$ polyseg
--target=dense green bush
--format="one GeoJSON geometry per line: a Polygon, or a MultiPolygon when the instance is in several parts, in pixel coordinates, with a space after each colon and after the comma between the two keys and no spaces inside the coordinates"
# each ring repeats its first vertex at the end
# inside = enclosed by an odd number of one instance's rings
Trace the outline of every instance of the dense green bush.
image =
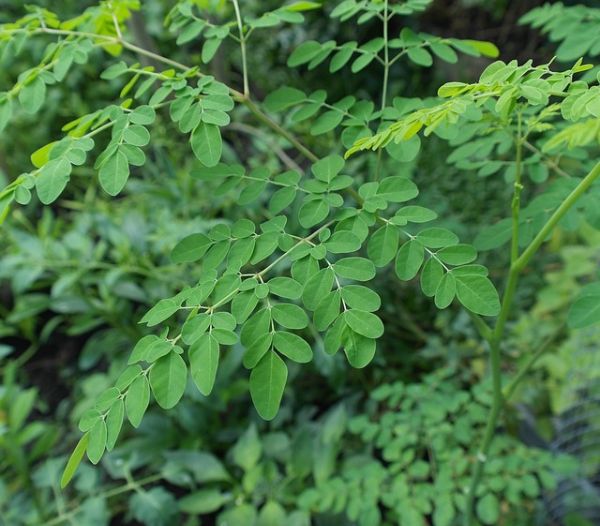
{"type": "Polygon", "coordinates": [[[597,246],[600,100],[597,71],[580,56],[599,54],[592,40],[598,10],[554,4],[535,9],[520,20],[548,32],[566,66],[495,61],[500,51],[490,42],[433,36],[420,24],[430,1],[347,0],[331,6],[305,1],[289,3],[182,1],[173,6],[159,1],[112,0],[88,7],[65,5],[61,14],[30,6],[25,16],[0,26],[4,92],[0,92],[1,167],[6,183],[0,193],[2,298],[3,365],[0,505],[8,524],[107,524],[113,519],[151,524],[361,524],[533,524],[562,478],[577,473],[577,461],[520,444],[511,399],[526,403],[536,414],[540,435],[550,438],[549,418],[570,404],[566,375],[576,365],[572,345],[596,334],[588,327],[600,320],[597,246]],[[444,81],[462,59],[477,73],[444,81]],[[77,425],[82,435],[65,467],[71,433],[77,425]],[[86,455],[97,468],[79,464],[86,455]]]}

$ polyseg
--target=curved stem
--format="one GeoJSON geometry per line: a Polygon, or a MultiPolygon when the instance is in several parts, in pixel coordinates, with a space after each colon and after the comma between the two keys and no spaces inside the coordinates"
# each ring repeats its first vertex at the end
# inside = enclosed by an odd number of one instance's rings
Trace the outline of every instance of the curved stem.
{"type": "MultiPolygon", "coordinates": [[[[27,30],[19,29],[5,31],[9,33],[48,34],[69,37],[79,37],[97,40],[107,43],[120,44],[125,48],[137,54],[145,56],[159,62],[188,73],[194,71],[195,75],[202,77],[204,74],[184,64],[150,51],[124,40],[120,40],[115,37],[80,31],[62,30],[47,28],[39,28],[32,30],[27,30]]],[[[289,132],[283,128],[262,111],[252,100],[243,93],[229,87],[230,94],[240,103],[246,106],[257,119],[270,128],[285,139],[304,156],[312,162],[315,162],[320,158],[311,151],[289,132]]]]}
{"type": "Polygon", "coordinates": [[[238,101],[245,105],[255,117],[289,142],[303,155],[312,162],[315,162],[319,160],[318,156],[315,154],[305,146],[289,132],[283,128],[277,123],[271,119],[251,100],[242,96],[238,101]]]}
{"type": "Polygon", "coordinates": [[[578,200],[600,176],[600,163],[599,161],[586,176],[569,195],[549,219],[524,252],[523,252],[514,265],[520,270],[524,268],[557,224],[578,200]]]}
{"type": "MultiPolygon", "coordinates": [[[[501,374],[501,342],[512,304],[520,273],[525,267],[558,223],[574,205],[578,200],[600,176],[600,161],[593,168],[563,202],[554,213],[522,254],[511,264],[506,287],[503,297],[501,310],[489,341],[493,391],[493,401],[481,445],[477,454],[477,462],[474,468],[471,482],[468,492],[465,513],[465,526],[473,525],[473,510],[475,497],[482,475],[488,452],[495,432],[499,416],[505,400],[502,389],[501,374]]],[[[543,351],[538,351],[524,366],[525,371],[519,371],[505,392],[512,396],[514,389],[543,351]]]]}
{"type": "MultiPolygon", "coordinates": [[[[127,484],[101,492],[96,496],[98,497],[109,498],[126,492],[139,490],[140,487],[147,485],[162,479],[162,475],[152,475],[139,479],[137,481],[133,480],[128,481],[127,484]]],[[[82,506],[78,503],[71,509],[62,513],[45,523],[46,526],[52,526],[60,524],[68,520],[76,514],[82,506]]]]}

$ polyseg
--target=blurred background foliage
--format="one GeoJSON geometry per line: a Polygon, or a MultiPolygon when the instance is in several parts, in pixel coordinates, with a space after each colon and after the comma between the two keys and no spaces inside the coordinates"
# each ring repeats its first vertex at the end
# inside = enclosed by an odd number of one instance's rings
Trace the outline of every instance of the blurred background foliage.
{"type": "MultiPolygon", "coordinates": [[[[209,227],[221,217],[241,216],[234,200],[208,195],[202,183],[190,177],[191,154],[165,121],[163,135],[155,134],[146,163],[117,200],[100,193],[89,168],[78,167],[66,194],[51,208],[35,203],[15,209],[0,234],[0,521],[7,525],[203,524],[277,526],[397,524],[447,526],[458,523],[457,510],[489,401],[485,386],[473,388],[485,374],[486,353],[464,312],[436,309],[418,293],[417,286],[380,275],[386,331],[373,364],[364,370],[349,369],[339,356],[327,356],[317,340],[313,365],[294,369],[281,412],[271,424],[261,421],[251,407],[239,351],[226,354],[214,393],[207,399],[191,389],[173,412],[150,412],[136,433],[126,430],[118,447],[98,467],[82,466],[73,486],[62,492],[58,487],[59,474],[76,439],[76,422],[94,396],[112,384],[144,329],[137,323],[147,308],[186,282],[186,267],[171,265],[168,255],[175,239],[209,227]]],[[[600,243],[597,232],[581,222],[553,236],[550,252],[523,281],[518,300],[523,313],[515,319],[506,348],[514,371],[542,341],[549,348],[529,379],[522,383],[505,418],[492,463],[488,463],[477,514],[483,525],[597,524],[599,458],[579,438],[599,427],[597,396],[599,329],[568,330],[565,325],[566,310],[583,282],[598,278],[600,243]]],[[[401,20],[413,29],[444,36],[490,40],[499,46],[503,60],[572,60],[582,43],[566,41],[553,19],[535,28],[518,21],[541,1],[436,0],[426,11],[401,20]]],[[[420,184],[423,204],[433,203],[440,216],[465,239],[475,240],[480,225],[505,217],[510,190],[504,169],[485,177],[452,153],[454,146],[433,138],[424,144],[419,158],[401,167],[420,184]]],[[[95,80],[106,59],[99,54],[85,66],[73,69],[63,84],[51,88],[45,112],[34,116],[19,114],[0,144],[0,187],[30,167],[29,154],[59,135],[62,124],[114,101],[115,86],[95,80]]],[[[323,88],[322,71],[293,71],[283,66],[292,49],[305,39],[356,39],[354,25],[339,25],[315,11],[308,14],[309,23],[280,28],[254,40],[249,61],[259,99],[281,85],[301,83],[306,90],[323,88]]],[[[485,65],[481,58],[463,57],[456,66],[437,63],[428,70],[406,63],[391,80],[390,93],[410,97],[431,97],[442,81],[475,79],[485,65]]],[[[173,2],[146,0],[129,27],[140,45],[188,63],[197,63],[201,47],[193,42],[179,48],[162,23],[173,2]]],[[[278,141],[248,125],[234,124],[225,136],[228,148],[252,166],[278,166],[278,141]]],[[[341,70],[327,86],[332,100],[353,93],[377,99],[381,79],[366,72],[358,77],[341,70]]],[[[1,59],[0,85],[5,89],[43,53],[44,39],[29,39],[17,60],[1,59]]],[[[238,50],[223,46],[211,67],[220,80],[239,84],[238,50]]],[[[598,10],[581,8],[561,23],[585,34],[590,18],[598,31],[598,10]]],[[[58,11],[62,18],[76,15],[93,2],[39,0],[36,4],[58,11]]],[[[0,23],[23,16],[22,1],[0,0],[0,23]]],[[[274,0],[243,1],[244,11],[260,13],[280,4],[274,0]]],[[[231,6],[221,0],[196,0],[216,17],[231,6]]],[[[505,265],[501,254],[488,261],[492,273],[505,265]]],[[[583,153],[574,151],[564,164],[584,162],[583,153]]],[[[380,29],[368,24],[359,28],[365,38],[380,29]]],[[[314,138],[323,150],[334,136],[314,138]]],[[[544,180],[548,172],[543,166],[533,176],[544,180]]],[[[600,50],[588,48],[582,54],[599,55],[600,50]]],[[[385,169],[395,171],[393,159],[385,169]]]]}

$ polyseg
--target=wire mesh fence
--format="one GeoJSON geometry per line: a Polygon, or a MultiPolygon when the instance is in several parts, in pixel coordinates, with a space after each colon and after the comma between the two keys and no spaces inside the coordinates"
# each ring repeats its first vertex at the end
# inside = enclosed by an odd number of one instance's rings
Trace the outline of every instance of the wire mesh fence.
{"type": "Polygon", "coordinates": [[[576,459],[576,472],[561,480],[556,491],[545,497],[543,515],[540,524],[562,526],[593,526],[600,525],[600,330],[589,330],[576,339],[577,344],[571,355],[572,359],[565,384],[566,388],[562,395],[567,407],[555,420],[555,437],[550,447],[557,453],[566,453],[576,459]]]}

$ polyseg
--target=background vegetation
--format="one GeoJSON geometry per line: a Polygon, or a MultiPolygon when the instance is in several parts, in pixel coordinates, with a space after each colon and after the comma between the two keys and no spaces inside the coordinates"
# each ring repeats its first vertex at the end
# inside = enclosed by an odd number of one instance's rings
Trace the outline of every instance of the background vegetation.
{"type": "MultiPolygon", "coordinates": [[[[5,219],[0,231],[0,521],[7,525],[99,525],[103,524],[309,526],[361,525],[448,526],[461,523],[465,494],[492,400],[487,374],[488,352],[467,312],[456,303],[441,311],[421,293],[419,280],[401,281],[386,267],[374,278],[385,332],[369,367],[351,369],[342,353],[328,354],[323,338],[312,328],[312,363],[300,366],[290,361],[287,387],[277,417],[266,423],[252,406],[242,346],[236,344],[223,353],[214,389],[205,397],[190,382],[180,403],[168,412],[152,403],[139,427],[124,426],[116,446],[95,466],[84,462],[66,490],[60,487],[61,472],[79,438],[78,423],[120,376],[137,341],[151,331],[139,322],[151,307],[200,278],[194,263],[175,264],[171,250],[185,236],[248,217],[258,221],[272,216],[269,201],[244,202],[238,193],[217,188],[213,176],[201,176],[198,162],[165,111],[158,111],[143,167],[132,167],[132,176],[116,199],[102,189],[92,162],[74,166],[68,188],[49,207],[24,192],[14,198],[28,205],[0,211],[5,219]]],[[[566,322],[568,310],[584,285],[599,279],[600,221],[596,197],[566,219],[522,278],[504,349],[503,374],[515,373],[537,349],[541,356],[506,406],[477,492],[476,519],[480,524],[524,525],[548,524],[591,525],[600,520],[598,432],[598,327],[571,328],[566,322]]],[[[509,215],[515,164],[491,133],[474,140],[467,130],[450,141],[434,136],[421,142],[420,152],[397,151],[356,161],[356,178],[367,181],[373,172],[410,177],[421,190],[418,204],[437,211],[436,227],[448,228],[477,247],[493,281],[503,279],[511,255],[488,241],[503,234],[488,228],[509,215]]],[[[546,63],[555,57],[557,70],[567,70],[582,56],[591,64],[600,53],[600,8],[533,1],[414,0],[415,8],[390,23],[390,34],[397,36],[403,28],[448,38],[487,40],[497,45],[503,61],[546,63]]],[[[348,67],[329,75],[327,62],[310,69],[285,65],[301,43],[375,39],[381,33],[378,21],[344,23],[327,15],[338,2],[324,2],[324,9],[306,10],[304,23],[283,24],[253,35],[247,58],[252,95],[266,104],[275,121],[293,126],[272,94],[282,86],[295,86],[307,94],[326,88],[328,102],[351,95],[380,104],[381,70],[373,63],[354,75],[348,67]]],[[[17,109],[0,137],[0,187],[7,187],[32,168],[31,153],[62,136],[65,123],[118,101],[124,78],[100,73],[116,62],[110,54],[92,49],[57,85],[47,84],[43,111],[28,112],[27,103],[17,109]]],[[[458,46],[448,59],[409,55],[390,72],[388,94],[397,115],[435,102],[438,86],[446,82],[475,82],[491,59],[458,46]]],[[[206,63],[206,46],[173,1],[149,0],[123,24],[137,46],[189,65],[206,63]]],[[[246,105],[231,110],[231,124],[222,127],[223,158],[253,169],[310,171],[311,162],[253,116],[246,105]]],[[[531,143],[525,168],[526,199],[565,194],[570,174],[584,174],[597,160],[598,140],[557,154],[541,153],[541,144],[531,143]]],[[[49,40],[43,36],[1,46],[0,89],[8,92],[26,69],[39,65],[49,40]]],[[[241,55],[237,43],[226,39],[202,70],[242,91],[241,55]]],[[[325,155],[350,148],[355,137],[331,131],[316,134],[309,121],[296,124],[305,147],[325,155]]],[[[233,17],[232,3],[215,0],[191,2],[215,24],[233,17]]],[[[75,17],[95,2],[36,2],[64,19],[75,17]]],[[[37,10],[6,0],[0,6],[0,23],[9,23],[37,10]]],[[[245,17],[280,8],[280,1],[241,1],[245,17]]],[[[129,64],[138,59],[138,68],[158,65],[152,57],[123,50],[129,64]]],[[[535,206],[525,216],[527,225],[538,225],[535,206]]],[[[597,83],[597,67],[582,74],[592,84],[597,83]]]]}

